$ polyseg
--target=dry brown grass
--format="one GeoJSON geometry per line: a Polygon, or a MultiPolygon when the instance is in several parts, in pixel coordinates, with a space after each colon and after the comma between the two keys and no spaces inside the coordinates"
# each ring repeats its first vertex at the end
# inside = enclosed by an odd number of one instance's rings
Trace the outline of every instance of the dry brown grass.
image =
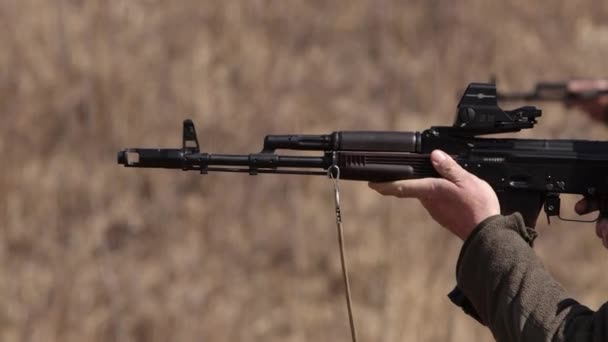
{"type": "MultiPolygon", "coordinates": [[[[192,174],[157,170],[128,170],[115,165],[115,151],[126,146],[178,146],[181,119],[193,117],[205,148],[221,153],[259,150],[264,133],[324,133],[339,129],[389,129],[414,130],[451,122],[457,95],[467,83],[497,74],[504,89],[530,87],[535,79],[552,80],[605,73],[608,50],[607,1],[557,0],[544,4],[521,0],[494,2],[478,0],[447,1],[425,0],[328,1],[56,0],[2,0],[0,9],[0,178],[0,340],[9,341],[348,341],[348,334],[331,207],[330,183],[323,178],[192,174]]],[[[451,305],[445,296],[454,284],[454,264],[461,243],[432,223],[416,202],[380,198],[360,183],[343,184],[345,225],[357,321],[362,341],[490,341],[491,335],[451,305]]],[[[542,225],[538,251],[551,271],[577,297],[594,308],[606,299],[606,254],[594,237],[591,225],[555,224],[550,229],[542,225]]],[[[605,139],[606,129],[591,124],[581,115],[548,105],[536,136],[605,139]]]]}

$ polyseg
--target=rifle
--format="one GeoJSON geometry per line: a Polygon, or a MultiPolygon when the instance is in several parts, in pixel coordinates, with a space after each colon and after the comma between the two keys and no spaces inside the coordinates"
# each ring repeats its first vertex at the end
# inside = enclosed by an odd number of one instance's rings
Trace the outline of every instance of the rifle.
{"type": "Polygon", "coordinates": [[[534,102],[543,101],[548,102],[550,101],[567,103],[573,101],[591,100],[604,95],[608,95],[608,89],[602,90],[595,90],[580,92],[569,91],[567,82],[540,82],[535,85],[534,90],[529,92],[497,93],[498,100],[505,101],[527,101],[534,102]]]}
{"type": "Polygon", "coordinates": [[[541,114],[541,110],[530,105],[511,110],[502,110],[498,104],[495,84],[471,83],[467,88],[458,105],[455,122],[452,126],[434,126],[421,132],[369,131],[341,131],[320,135],[266,135],[261,152],[242,155],[205,153],[201,151],[193,121],[183,121],[182,147],[173,149],[159,148],[128,148],[118,152],[118,163],[128,167],[163,168],[199,171],[202,175],[211,172],[238,172],[252,175],[269,174],[321,175],[348,180],[379,182],[439,176],[430,163],[429,154],[437,148],[451,155],[462,167],[489,183],[498,195],[503,214],[521,213],[527,226],[534,227],[542,206],[549,221],[552,216],[565,220],[560,214],[560,194],[577,194],[604,201],[608,196],[608,141],[523,139],[480,137],[484,135],[513,132],[533,128],[541,114]],[[276,150],[295,150],[320,151],[320,156],[294,156],[278,154],[276,150]]]}
{"type": "MultiPolygon", "coordinates": [[[[542,111],[532,105],[505,112],[498,105],[495,84],[471,83],[458,104],[455,122],[452,126],[434,126],[421,132],[357,131],[340,131],[322,135],[266,135],[261,152],[243,155],[206,153],[201,151],[194,124],[190,119],[183,122],[182,148],[127,148],[118,152],[118,163],[128,167],[162,168],[192,170],[205,174],[209,172],[234,172],[254,175],[266,173],[273,174],[324,175],[334,179],[336,219],[344,284],[352,341],[357,342],[356,337],[345,257],[341,215],[337,179],[376,182],[439,176],[431,165],[429,155],[434,149],[440,149],[451,155],[461,166],[490,184],[497,193],[503,215],[519,211],[528,227],[534,227],[542,205],[548,219],[553,216],[560,217],[560,193],[579,194],[597,199],[604,203],[608,195],[608,141],[515,139],[481,138],[482,135],[513,132],[533,128],[542,111]],[[276,150],[295,150],[320,151],[320,156],[294,156],[278,154],[276,150]]],[[[460,291],[455,289],[456,298],[460,291]]]]}

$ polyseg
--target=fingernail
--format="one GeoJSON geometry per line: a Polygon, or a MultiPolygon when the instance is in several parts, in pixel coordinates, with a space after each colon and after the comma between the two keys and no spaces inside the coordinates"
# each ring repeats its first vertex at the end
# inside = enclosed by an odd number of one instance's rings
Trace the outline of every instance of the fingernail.
{"type": "Polygon", "coordinates": [[[447,155],[443,152],[439,150],[434,150],[436,158],[435,156],[436,161],[440,162],[445,160],[447,157],[447,155]]]}

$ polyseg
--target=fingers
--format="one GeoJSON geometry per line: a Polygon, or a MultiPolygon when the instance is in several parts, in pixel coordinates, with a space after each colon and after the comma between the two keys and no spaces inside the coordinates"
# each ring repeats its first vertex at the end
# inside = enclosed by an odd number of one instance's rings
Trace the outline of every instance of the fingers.
{"type": "Polygon", "coordinates": [[[597,223],[596,228],[596,233],[599,238],[602,239],[603,244],[605,248],[608,248],[608,218],[603,218],[597,223]]]}
{"type": "Polygon", "coordinates": [[[576,213],[580,215],[584,215],[590,213],[599,209],[597,200],[592,200],[588,198],[583,198],[575,204],[575,209],[576,213]]]}
{"type": "Polygon", "coordinates": [[[608,198],[603,197],[601,198],[593,198],[585,197],[577,202],[574,208],[577,214],[584,215],[596,211],[600,210],[601,213],[608,212],[608,198]]]}
{"type": "MultiPolygon", "coordinates": [[[[599,206],[598,201],[593,199],[588,198],[584,198],[576,203],[575,207],[575,211],[580,215],[588,214],[588,213],[599,210],[599,206]]],[[[598,221],[596,225],[596,234],[602,241],[604,247],[608,249],[608,217],[601,216],[598,221]]],[[[603,199],[602,204],[602,211],[604,210],[604,206],[608,205],[603,199]]]]}
{"type": "MultiPolygon", "coordinates": [[[[369,187],[377,191],[383,195],[389,195],[404,198],[423,198],[429,196],[437,187],[445,186],[449,183],[444,180],[436,178],[423,178],[425,179],[408,180],[379,183],[369,182],[369,187]]],[[[452,158],[444,152],[439,150],[436,150],[431,153],[431,161],[434,167],[439,174],[448,181],[456,184],[463,181],[470,174],[465,170],[452,158]]]]}
{"type": "Polygon", "coordinates": [[[591,115],[595,119],[602,119],[599,117],[604,115],[603,110],[601,110],[601,103],[600,98],[593,96],[587,98],[582,95],[589,94],[594,94],[603,90],[608,89],[608,80],[598,79],[580,79],[576,80],[572,80],[567,83],[568,92],[581,95],[581,98],[571,99],[566,101],[566,107],[577,107],[591,115]]]}
{"type": "Polygon", "coordinates": [[[442,151],[438,150],[434,150],[431,154],[431,161],[434,167],[439,174],[446,179],[454,183],[458,183],[463,181],[468,175],[468,172],[461,167],[455,160],[448,155],[442,151]]]}
{"type": "Polygon", "coordinates": [[[578,79],[576,80],[572,80],[568,82],[567,87],[570,92],[583,92],[596,90],[607,89],[608,87],[608,80],[598,79],[578,79]]]}
{"type": "Polygon", "coordinates": [[[403,198],[422,198],[427,196],[437,187],[436,183],[442,180],[439,179],[428,178],[423,179],[409,180],[390,182],[376,183],[372,182],[368,183],[369,187],[384,195],[388,195],[403,198]]]}

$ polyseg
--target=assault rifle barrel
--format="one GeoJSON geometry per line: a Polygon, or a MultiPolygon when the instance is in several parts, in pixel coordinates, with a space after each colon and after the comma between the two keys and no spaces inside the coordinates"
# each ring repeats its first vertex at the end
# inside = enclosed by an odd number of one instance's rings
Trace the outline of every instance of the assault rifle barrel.
{"type": "Polygon", "coordinates": [[[219,154],[199,153],[189,153],[181,149],[159,149],[131,148],[118,152],[118,163],[128,167],[153,168],[161,168],[191,170],[200,168],[203,170],[209,166],[252,166],[258,168],[267,168],[271,169],[279,167],[312,168],[326,168],[332,162],[325,157],[297,156],[284,156],[271,153],[260,153],[244,155],[219,154]]]}

